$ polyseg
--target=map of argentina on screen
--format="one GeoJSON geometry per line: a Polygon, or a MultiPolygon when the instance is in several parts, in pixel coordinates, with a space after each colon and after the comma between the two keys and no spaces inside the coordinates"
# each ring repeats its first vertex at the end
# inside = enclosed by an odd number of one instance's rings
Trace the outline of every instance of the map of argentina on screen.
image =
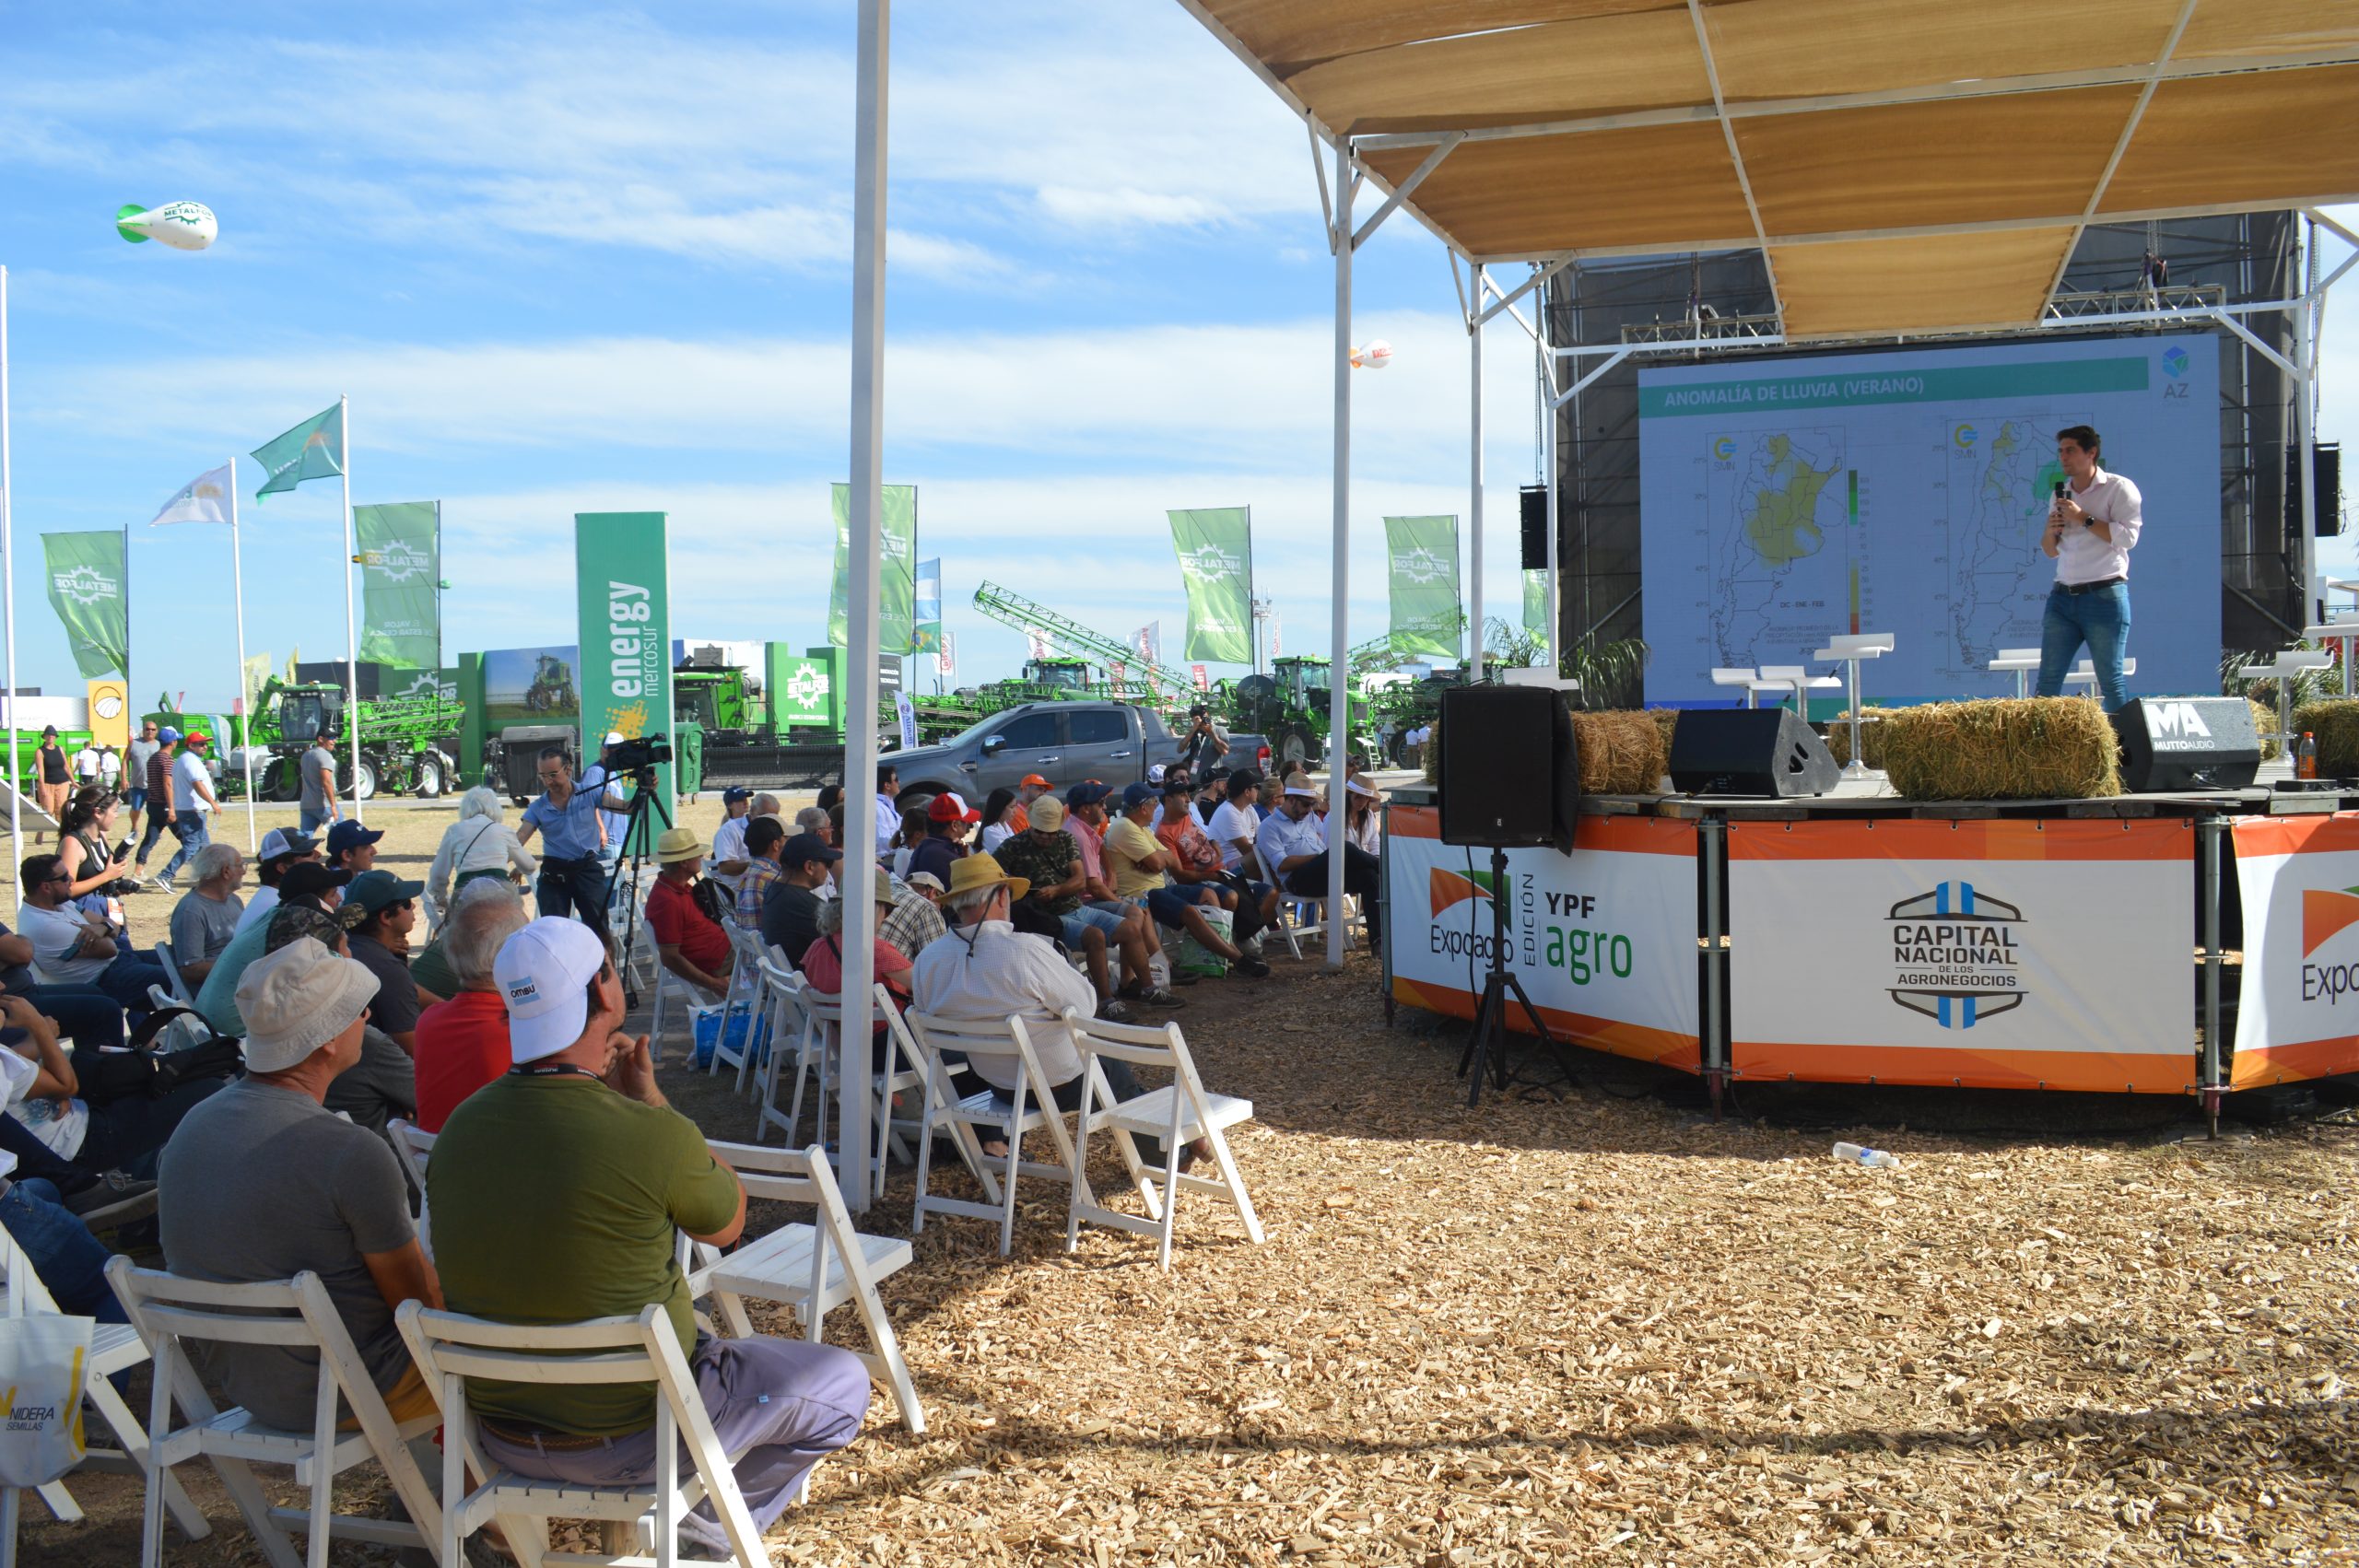
{"type": "Polygon", "coordinates": [[[1710,684],[1711,668],[1802,663],[1834,634],[1892,632],[1897,646],[1863,673],[1868,700],[1887,703],[2013,694],[2013,676],[1987,670],[2000,648],[2036,648],[2054,566],[2038,546],[2058,468],[2055,432],[2071,425],[2093,425],[2103,438],[2102,466],[2133,480],[2142,494],[2144,526],[2131,556],[2133,695],[2213,693],[2218,686],[2221,510],[2217,339],[2206,334],[2177,334],[1750,360],[1640,370],[1638,381],[1647,696],[1651,702],[1726,702],[1731,691],[1710,684]]]}

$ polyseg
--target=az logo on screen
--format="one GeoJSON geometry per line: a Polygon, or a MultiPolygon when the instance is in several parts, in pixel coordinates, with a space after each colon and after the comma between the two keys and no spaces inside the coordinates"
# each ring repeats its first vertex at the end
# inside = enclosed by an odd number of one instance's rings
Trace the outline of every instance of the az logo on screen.
{"type": "Polygon", "coordinates": [[[2190,358],[2183,347],[2174,346],[2164,351],[2161,361],[2164,369],[2172,379],[2182,379],[2187,375],[2190,358]]]}
{"type": "Polygon", "coordinates": [[[1437,918],[1447,908],[1469,899],[1489,901],[1496,896],[1495,873],[1478,871],[1470,875],[1437,867],[1428,869],[1430,915],[1437,918]]]}

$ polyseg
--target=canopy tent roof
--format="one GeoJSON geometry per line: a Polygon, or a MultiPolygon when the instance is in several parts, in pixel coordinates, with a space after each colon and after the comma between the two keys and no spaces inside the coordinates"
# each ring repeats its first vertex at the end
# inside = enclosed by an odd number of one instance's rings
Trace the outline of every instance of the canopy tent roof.
{"type": "Polygon", "coordinates": [[[2359,200],[2359,0],[1180,0],[1327,136],[1350,136],[1363,169],[1459,254],[1486,263],[1758,248],[1766,257],[1788,340],[2018,327],[2038,320],[2084,225],[2359,200]]]}

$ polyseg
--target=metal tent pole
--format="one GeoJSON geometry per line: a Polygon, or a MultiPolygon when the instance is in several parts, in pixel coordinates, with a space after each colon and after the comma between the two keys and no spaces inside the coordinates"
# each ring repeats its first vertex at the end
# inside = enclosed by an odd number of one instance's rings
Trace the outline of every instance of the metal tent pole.
{"type": "Polygon", "coordinates": [[[229,524],[232,542],[234,613],[237,626],[239,709],[243,718],[241,744],[249,824],[250,853],[258,854],[258,833],[252,757],[255,719],[245,677],[246,649],[243,618],[241,553],[235,457],[232,453],[229,464],[230,517],[229,524]]]}
{"type": "MultiPolygon", "coordinates": [[[[21,863],[24,850],[20,815],[22,776],[19,764],[13,558],[13,522],[8,378],[8,322],[7,267],[0,264],[0,600],[5,600],[6,713],[8,755],[8,803],[12,852],[21,863]]],[[[20,875],[11,880],[16,907],[21,911],[24,891],[20,875]]]]}
{"type": "Polygon", "coordinates": [[[357,639],[353,584],[355,537],[349,467],[353,447],[348,416],[348,396],[339,395],[339,427],[342,444],[341,479],[344,547],[340,568],[346,600],[347,639],[347,681],[346,704],[353,782],[351,802],[355,819],[366,822],[360,785],[362,759],[358,717],[360,696],[357,673],[357,639]]]}
{"type": "Polygon", "coordinates": [[[2314,413],[2318,345],[2315,325],[2318,268],[2317,234],[2314,227],[2302,243],[2302,266],[2306,288],[2294,313],[2295,344],[2296,436],[2299,495],[2299,556],[2302,595],[2298,626],[2317,625],[2326,618],[2316,586],[2316,474],[2314,413]]]}
{"type": "Polygon", "coordinates": [[[1332,492],[1331,669],[1326,929],[1327,965],[1333,970],[1343,965],[1346,925],[1344,914],[1350,685],[1348,671],[1348,521],[1350,487],[1351,351],[1354,231],[1352,220],[1353,176],[1348,138],[1339,134],[1335,145],[1335,218],[1332,240],[1335,257],[1333,456],[1332,492]]]}
{"type": "Polygon", "coordinates": [[[1484,603],[1485,551],[1484,547],[1485,422],[1483,393],[1483,319],[1480,311],[1485,268],[1477,263],[1473,265],[1473,298],[1476,306],[1470,318],[1470,518],[1472,581],[1467,649],[1464,659],[1471,681],[1480,681],[1485,635],[1484,603]]]}
{"type": "Polygon", "coordinates": [[[838,887],[844,903],[841,1000],[838,1182],[848,1208],[856,1213],[871,1207],[869,1085],[866,1054],[872,1025],[873,947],[876,926],[873,896],[879,676],[878,628],[880,587],[886,149],[889,0],[860,0],[857,51],[849,569],[847,622],[849,700],[845,719],[846,854],[838,887]]]}

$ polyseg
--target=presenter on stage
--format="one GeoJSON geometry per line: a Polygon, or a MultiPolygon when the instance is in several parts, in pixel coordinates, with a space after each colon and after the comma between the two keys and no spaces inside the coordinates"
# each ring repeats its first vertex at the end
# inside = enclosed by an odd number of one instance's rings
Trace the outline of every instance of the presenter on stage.
{"type": "Polygon", "coordinates": [[[2128,580],[2129,556],[2142,528],[2142,496],[2132,481],[2100,468],[2101,439],[2093,427],[2075,425],[2058,433],[2058,454],[2067,480],[2059,485],[2042,540],[2043,552],[2057,562],[2056,579],[2045,609],[2037,696],[2061,696],[2066,676],[2083,643],[2088,649],[2104,710],[2110,715],[2127,702],[2122,663],[2131,618],[2128,580]]]}

